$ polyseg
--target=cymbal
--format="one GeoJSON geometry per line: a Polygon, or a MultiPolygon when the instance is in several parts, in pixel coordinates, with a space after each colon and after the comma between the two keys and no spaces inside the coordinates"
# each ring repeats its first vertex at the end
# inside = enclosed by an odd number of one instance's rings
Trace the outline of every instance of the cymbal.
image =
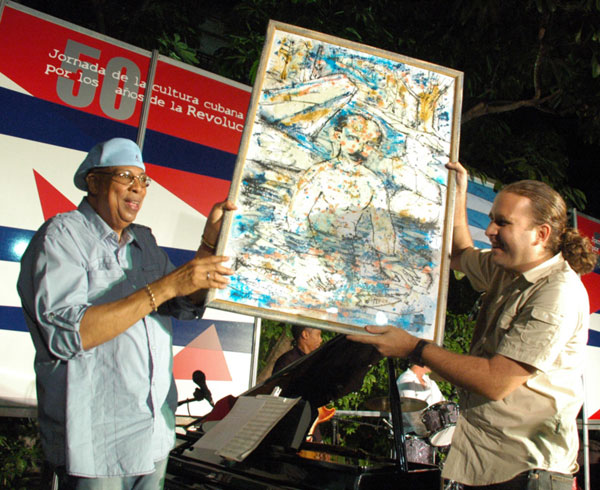
{"type": "MultiPolygon", "coordinates": [[[[424,401],[419,399],[406,397],[400,397],[401,406],[402,412],[414,412],[422,410],[427,407],[427,403],[424,401]]],[[[389,412],[391,408],[389,397],[388,396],[375,398],[365,401],[365,406],[372,410],[389,412]]]]}

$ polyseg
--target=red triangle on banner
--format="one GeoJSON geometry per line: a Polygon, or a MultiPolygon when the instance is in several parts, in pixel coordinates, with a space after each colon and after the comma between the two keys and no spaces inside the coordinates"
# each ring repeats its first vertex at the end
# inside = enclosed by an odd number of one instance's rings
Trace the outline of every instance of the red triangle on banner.
{"type": "Polygon", "coordinates": [[[71,211],[77,207],[37,172],[34,170],[34,175],[44,218],[46,220],[60,213],[71,211]]]}
{"type": "Polygon", "coordinates": [[[214,203],[225,200],[228,195],[230,185],[230,181],[189,172],[151,164],[146,164],[146,172],[155,181],[202,214],[207,217],[214,203]]]}
{"type": "Polygon", "coordinates": [[[582,276],[581,279],[588,292],[589,299],[590,305],[590,313],[597,313],[600,309],[600,274],[594,271],[594,272],[589,273],[582,276]]]}
{"type": "Polygon", "coordinates": [[[590,415],[589,419],[596,420],[600,420],[600,410],[599,410],[591,416],[590,415]]]}
{"type": "Polygon", "coordinates": [[[173,372],[175,379],[182,380],[191,380],[194,371],[201,370],[205,375],[207,381],[232,381],[231,375],[228,368],[223,352],[219,351],[191,348],[187,347],[175,355],[173,363],[173,372]]]}
{"type": "Polygon", "coordinates": [[[230,381],[232,380],[218,336],[216,326],[212,325],[190,342],[187,346],[174,356],[173,367],[173,371],[175,379],[190,380],[195,370],[200,370],[204,372],[207,380],[214,381],[230,381]]]}

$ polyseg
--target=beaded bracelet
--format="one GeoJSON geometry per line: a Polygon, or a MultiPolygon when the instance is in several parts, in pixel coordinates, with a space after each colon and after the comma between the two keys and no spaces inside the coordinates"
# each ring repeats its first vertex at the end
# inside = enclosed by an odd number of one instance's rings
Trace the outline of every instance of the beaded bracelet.
{"type": "Polygon", "coordinates": [[[149,284],[146,284],[145,288],[148,295],[150,299],[151,306],[153,311],[155,312],[159,311],[157,309],[155,298],[155,297],[151,289],[149,284]]]}

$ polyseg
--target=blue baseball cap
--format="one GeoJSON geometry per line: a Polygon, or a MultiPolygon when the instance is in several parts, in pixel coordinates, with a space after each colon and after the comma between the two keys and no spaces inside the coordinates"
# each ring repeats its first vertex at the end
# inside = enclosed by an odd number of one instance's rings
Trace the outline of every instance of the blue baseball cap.
{"type": "Polygon", "coordinates": [[[136,143],[131,140],[124,138],[114,138],[98,144],[91,149],[82,163],[81,163],[74,176],[74,183],[77,188],[84,191],[88,191],[88,187],[85,178],[90,171],[96,168],[123,166],[135,166],[140,168],[145,171],[145,167],[140,149],[136,143]]]}

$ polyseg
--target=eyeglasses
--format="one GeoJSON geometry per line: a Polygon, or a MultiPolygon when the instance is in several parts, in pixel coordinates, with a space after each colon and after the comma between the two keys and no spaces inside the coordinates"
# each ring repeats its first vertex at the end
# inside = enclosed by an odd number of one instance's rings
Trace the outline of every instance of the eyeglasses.
{"type": "Polygon", "coordinates": [[[134,175],[129,171],[114,172],[110,172],[94,171],[94,173],[109,175],[111,176],[112,180],[121,184],[129,186],[133,185],[134,181],[137,179],[142,187],[148,187],[152,181],[150,177],[145,174],[142,174],[138,176],[134,175]]]}

